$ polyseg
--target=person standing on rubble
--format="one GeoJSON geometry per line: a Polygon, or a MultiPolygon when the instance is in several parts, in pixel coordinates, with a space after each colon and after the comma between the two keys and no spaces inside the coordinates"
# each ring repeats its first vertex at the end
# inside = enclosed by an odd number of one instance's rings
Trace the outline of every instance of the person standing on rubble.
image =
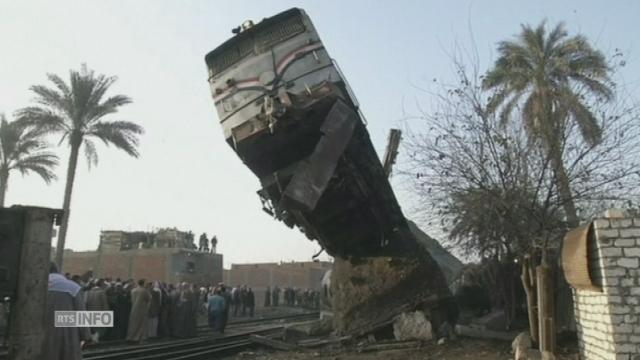
{"type": "Polygon", "coordinates": [[[217,237],[215,234],[211,239],[211,253],[215,254],[217,250],[216,250],[218,242],[217,237]]]}
{"type": "Polygon", "coordinates": [[[205,251],[205,248],[209,249],[208,248],[208,239],[206,233],[202,233],[199,239],[199,244],[198,251],[205,251]]]}

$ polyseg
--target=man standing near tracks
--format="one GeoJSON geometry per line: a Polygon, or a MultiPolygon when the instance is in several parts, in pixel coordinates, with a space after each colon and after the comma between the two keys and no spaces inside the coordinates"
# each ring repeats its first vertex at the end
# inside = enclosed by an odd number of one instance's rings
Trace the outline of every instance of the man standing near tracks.
{"type": "Polygon", "coordinates": [[[242,287],[239,286],[235,287],[230,295],[231,295],[233,306],[234,316],[238,316],[238,311],[240,307],[241,303],[241,288],[242,287]]]}
{"type": "Polygon", "coordinates": [[[90,335],[89,328],[85,327],[56,327],[54,322],[55,318],[55,311],[84,311],[85,309],[81,287],[74,282],[66,279],[64,275],[58,273],[57,267],[54,263],[50,263],[50,269],[47,302],[47,317],[48,324],[45,348],[45,360],[78,360],[82,359],[82,347],[85,341],[90,341],[90,335]]]}
{"type": "Polygon", "coordinates": [[[221,292],[220,288],[215,288],[212,295],[209,295],[207,304],[209,325],[213,330],[223,333],[224,329],[223,325],[224,325],[225,308],[227,307],[226,302],[223,296],[221,296],[221,292]]]}
{"type": "MultiPolygon", "coordinates": [[[[93,287],[87,292],[86,307],[87,311],[106,311],[110,310],[110,308],[105,290],[105,282],[103,279],[99,279],[93,287]]],[[[100,339],[105,337],[104,336],[109,328],[91,328],[93,341],[97,343],[100,339]]]]}
{"type": "Polygon", "coordinates": [[[276,285],[273,290],[272,294],[273,300],[272,302],[273,306],[278,306],[279,304],[279,302],[280,288],[276,285]]]}
{"type": "Polygon", "coordinates": [[[221,328],[220,332],[223,333],[229,318],[230,306],[232,298],[229,289],[223,284],[225,283],[220,283],[219,285],[221,293],[220,294],[224,299],[225,304],[224,309],[224,314],[222,320],[221,328]]]}
{"type": "Polygon", "coordinates": [[[145,287],[145,280],[142,279],[138,281],[138,287],[131,291],[131,297],[132,307],[131,311],[126,341],[131,342],[140,342],[146,339],[148,330],[148,313],[151,300],[151,295],[145,287]]]}
{"type": "Polygon", "coordinates": [[[249,316],[252,317],[254,316],[255,304],[255,295],[251,288],[246,289],[246,306],[248,307],[249,311],[249,316]]]}
{"type": "Polygon", "coordinates": [[[265,293],[264,304],[264,306],[265,308],[270,306],[271,302],[271,291],[270,286],[267,286],[265,293]]]}

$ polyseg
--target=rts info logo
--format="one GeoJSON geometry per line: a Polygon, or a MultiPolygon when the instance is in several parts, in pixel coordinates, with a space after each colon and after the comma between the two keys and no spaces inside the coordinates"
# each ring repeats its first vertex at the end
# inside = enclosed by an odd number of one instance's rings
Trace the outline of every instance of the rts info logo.
{"type": "Polygon", "coordinates": [[[55,327],[113,327],[113,311],[55,311],[55,317],[54,321],[55,327]]]}

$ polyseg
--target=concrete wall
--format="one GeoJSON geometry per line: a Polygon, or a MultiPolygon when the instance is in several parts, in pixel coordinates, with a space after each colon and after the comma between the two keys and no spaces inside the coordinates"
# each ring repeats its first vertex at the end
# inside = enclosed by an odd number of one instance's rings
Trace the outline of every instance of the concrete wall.
{"type": "Polygon", "coordinates": [[[602,292],[582,290],[574,290],[575,315],[577,322],[581,359],[640,360],[640,219],[622,218],[620,219],[599,219],[594,222],[595,235],[590,237],[588,247],[591,277],[595,285],[602,286],[602,292]]]}
{"type": "MultiPolygon", "coordinates": [[[[289,287],[307,289],[320,290],[322,278],[327,271],[332,268],[332,263],[328,262],[293,262],[289,263],[266,263],[244,264],[232,264],[231,270],[224,270],[224,283],[231,286],[243,285],[245,284],[252,288],[256,296],[256,306],[263,306],[264,302],[264,294],[269,285],[272,289],[276,286],[282,289],[289,287]]],[[[280,297],[282,303],[282,291],[280,297]]]]}
{"type": "Polygon", "coordinates": [[[89,270],[93,270],[95,277],[106,277],[126,279],[132,278],[137,279],[157,280],[172,283],[184,281],[201,284],[217,284],[223,280],[222,265],[223,258],[221,254],[203,253],[186,249],[166,248],[155,248],[120,251],[65,252],[65,258],[63,272],[80,275],[89,270]]]}

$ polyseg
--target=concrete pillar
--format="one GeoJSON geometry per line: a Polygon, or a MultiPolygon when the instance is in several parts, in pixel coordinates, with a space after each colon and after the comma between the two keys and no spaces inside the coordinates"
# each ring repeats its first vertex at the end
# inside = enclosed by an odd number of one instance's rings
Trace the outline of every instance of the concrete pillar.
{"type": "Polygon", "coordinates": [[[23,207],[13,207],[18,211],[24,211],[24,230],[16,295],[11,314],[11,326],[9,330],[9,359],[18,360],[37,360],[43,358],[43,349],[48,325],[46,312],[47,304],[48,282],[52,233],[54,218],[61,215],[60,211],[42,208],[23,207]]]}
{"type": "Polygon", "coordinates": [[[576,317],[581,360],[633,360],[640,359],[640,288],[640,218],[613,216],[610,209],[604,217],[593,221],[593,233],[586,236],[588,269],[591,286],[579,286],[574,288],[574,311],[576,317]]]}

